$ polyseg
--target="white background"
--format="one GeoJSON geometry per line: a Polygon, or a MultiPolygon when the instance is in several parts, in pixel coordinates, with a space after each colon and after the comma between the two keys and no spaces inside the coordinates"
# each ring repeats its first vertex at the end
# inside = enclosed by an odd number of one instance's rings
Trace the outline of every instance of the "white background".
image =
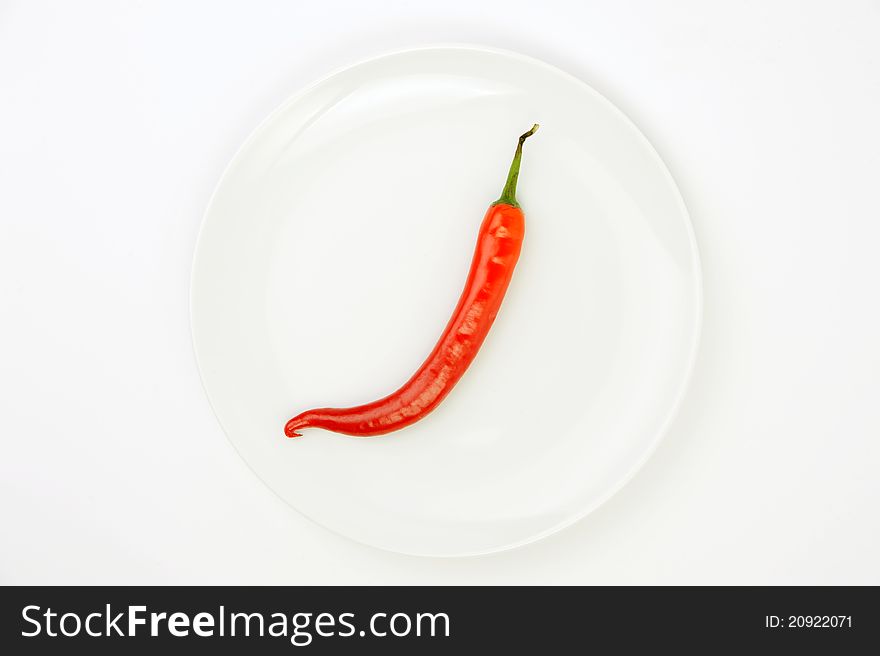
{"type": "Polygon", "coordinates": [[[876,2],[442,2],[0,2],[0,583],[644,583],[880,583],[880,290],[880,5],[876,2]],[[664,443],[632,482],[585,521],[535,545],[491,556],[444,560],[400,556],[357,545],[312,524],[287,507],[255,477],[228,444],[203,395],[192,352],[188,312],[189,270],[202,212],[226,163],[257,122],[289,95],[332,69],[388,50],[437,42],[485,43],[539,57],[584,79],[625,111],[651,140],[674,174],[691,212],[703,262],[705,297],[703,340],[690,392],[664,443]]]}

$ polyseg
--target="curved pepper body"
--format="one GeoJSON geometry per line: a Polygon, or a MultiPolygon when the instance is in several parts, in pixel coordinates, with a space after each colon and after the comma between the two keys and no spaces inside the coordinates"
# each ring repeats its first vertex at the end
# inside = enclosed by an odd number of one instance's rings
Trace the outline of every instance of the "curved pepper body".
{"type": "Polygon", "coordinates": [[[290,419],[284,427],[287,437],[300,437],[300,429],[313,427],[356,436],[376,436],[403,428],[426,416],[445,398],[473,361],[497,315],[520,254],[525,229],[524,216],[515,196],[524,141],[538,129],[538,124],[520,137],[501,197],[491,205],[482,222],[473,259],[464,289],[454,312],[436,346],[415,374],[397,391],[374,402],[347,408],[324,408],[309,410],[290,419]]]}
{"type": "Polygon", "coordinates": [[[524,215],[521,209],[505,203],[490,206],[482,223],[467,281],[457,306],[441,337],[431,353],[414,375],[397,391],[377,401],[348,408],[323,408],[306,411],[291,419],[285,426],[285,434],[294,438],[300,428],[315,427],[355,436],[375,436],[398,430],[419,420],[438,406],[465,372],[475,357],[497,315],[520,254],[525,227],[524,215]]]}

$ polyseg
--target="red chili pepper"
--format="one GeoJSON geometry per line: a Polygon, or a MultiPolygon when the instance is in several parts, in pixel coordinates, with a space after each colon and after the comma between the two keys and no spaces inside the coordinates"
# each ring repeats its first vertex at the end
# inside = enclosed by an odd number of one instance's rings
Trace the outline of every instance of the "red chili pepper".
{"type": "Polygon", "coordinates": [[[475,252],[465,287],[453,315],[432,352],[411,379],[391,395],[367,404],[346,408],[325,408],[306,411],[286,422],[285,433],[288,437],[299,437],[301,428],[315,427],[355,436],[373,436],[388,433],[405,427],[421,419],[438,406],[465,372],[477,353],[497,315],[519,256],[525,228],[524,215],[515,197],[523,144],[538,128],[537,124],[520,137],[501,197],[487,211],[480,229],[475,252]]]}

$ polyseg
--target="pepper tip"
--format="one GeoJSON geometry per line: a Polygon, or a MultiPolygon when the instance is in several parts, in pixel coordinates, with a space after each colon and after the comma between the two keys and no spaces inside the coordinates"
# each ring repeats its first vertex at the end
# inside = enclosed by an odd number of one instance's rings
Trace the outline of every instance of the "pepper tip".
{"type": "Polygon", "coordinates": [[[289,438],[297,438],[303,435],[296,430],[302,427],[302,423],[297,421],[297,417],[289,421],[285,426],[284,431],[285,435],[289,438]]]}

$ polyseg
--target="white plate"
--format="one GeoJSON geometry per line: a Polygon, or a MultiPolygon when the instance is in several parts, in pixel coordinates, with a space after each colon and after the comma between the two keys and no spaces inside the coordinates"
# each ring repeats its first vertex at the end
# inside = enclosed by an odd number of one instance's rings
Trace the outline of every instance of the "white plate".
{"type": "Polygon", "coordinates": [[[226,170],[207,211],[195,255],[191,299],[194,343],[203,381],[214,410],[235,448],[263,481],[292,506],[321,525],[364,543],[409,554],[460,555],[490,552],[533,541],[583,517],[622,486],[654,450],[682,397],[696,351],[701,308],[700,275],[695,241],[683,201],[667,169],[645,138],[619,110],[582,82],[533,58],[476,47],[432,47],[383,56],[337,72],[286,102],[254,132],[226,170]],[[542,128],[526,145],[518,196],[526,215],[527,229],[521,258],[498,319],[470,370],[435,413],[404,431],[372,439],[356,439],[313,429],[294,441],[281,431],[288,417],[314,406],[343,406],[373,400],[395,389],[419,366],[446,324],[463,285],[482,215],[500,192],[518,135],[535,122],[542,128]]]}

